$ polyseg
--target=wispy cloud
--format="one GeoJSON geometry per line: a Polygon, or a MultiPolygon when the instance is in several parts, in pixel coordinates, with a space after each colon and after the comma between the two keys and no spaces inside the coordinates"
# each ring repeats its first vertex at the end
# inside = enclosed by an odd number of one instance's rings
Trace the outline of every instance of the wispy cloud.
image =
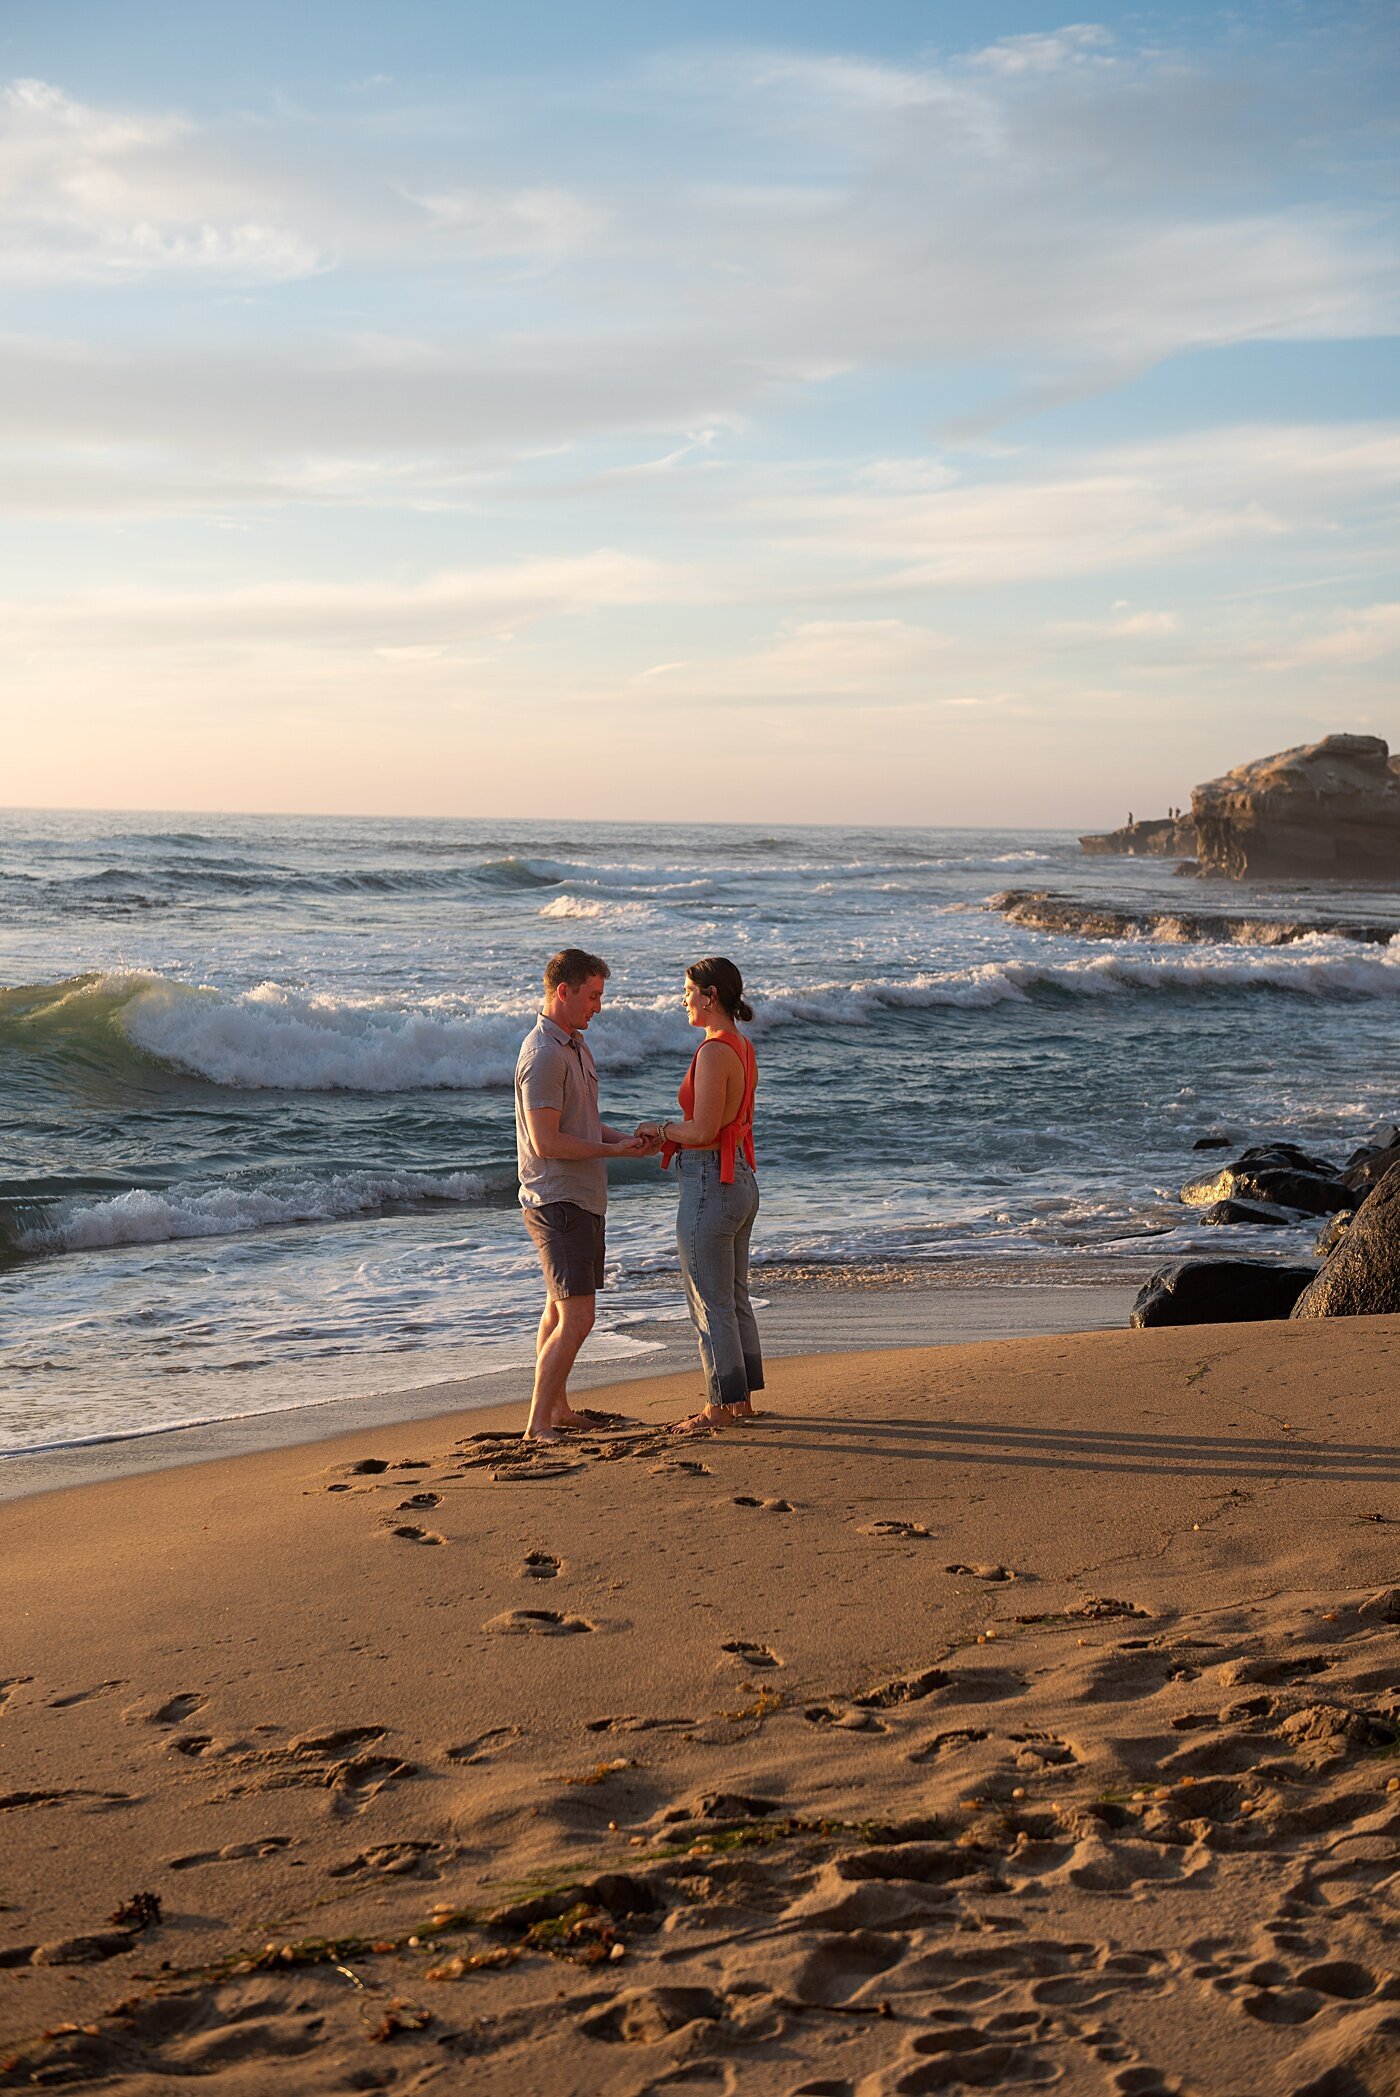
{"type": "Polygon", "coordinates": [[[254,282],[306,275],[324,264],[318,245],[295,226],[277,222],[274,198],[259,195],[242,168],[218,165],[188,120],[174,113],[149,114],[89,107],[42,79],[21,79],[0,90],[0,277],[11,282],[120,281],[163,273],[254,282]]]}

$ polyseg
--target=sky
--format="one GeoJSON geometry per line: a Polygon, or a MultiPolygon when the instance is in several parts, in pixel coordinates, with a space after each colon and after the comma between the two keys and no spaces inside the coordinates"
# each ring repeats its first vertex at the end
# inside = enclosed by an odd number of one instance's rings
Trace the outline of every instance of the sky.
{"type": "Polygon", "coordinates": [[[628,4],[211,0],[3,0],[0,37],[0,805],[716,821],[1098,826],[1186,801],[1193,784],[1247,759],[1343,729],[1399,737],[1397,131],[1400,13],[1395,4],[1065,9],[1006,0],[628,4]]]}

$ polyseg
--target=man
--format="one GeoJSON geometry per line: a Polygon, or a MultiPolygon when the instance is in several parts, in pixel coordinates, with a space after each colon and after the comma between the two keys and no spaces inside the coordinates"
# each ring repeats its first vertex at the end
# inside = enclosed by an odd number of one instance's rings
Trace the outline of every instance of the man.
{"type": "Polygon", "coordinates": [[[595,1320],[595,1297],[604,1280],[604,1223],[607,1199],[607,1158],[644,1155],[650,1147],[644,1138],[609,1127],[599,1119],[597,1068],[582,1035],[601,1007],[609,966],[599,957],[571,947],[553,956],[544,970],[544,1004],[539,1020],[522,1044],[515,1073],[517,1151],[523,1219],[541,1257],[547,1301],[538,1330],[534,1387],[525,1436],[530,1440],[553,1441],[561,1428],[589,1424],[569,1406],[566,1380],[595,1320]]]}

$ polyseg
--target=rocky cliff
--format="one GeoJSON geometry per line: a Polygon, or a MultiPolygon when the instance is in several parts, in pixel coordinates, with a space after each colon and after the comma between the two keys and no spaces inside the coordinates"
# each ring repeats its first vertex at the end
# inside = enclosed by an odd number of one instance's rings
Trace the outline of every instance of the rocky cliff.
{"type": "Polygon", "coordinates": [[[1338,734],[1243,765],[1193,790],[1192,807],[1200,871],[1236,877],[1323,877],[1390,883],[1400,882],[1400,757],[1391,760],[1385,740],[1371,736],[1338,734]]]}

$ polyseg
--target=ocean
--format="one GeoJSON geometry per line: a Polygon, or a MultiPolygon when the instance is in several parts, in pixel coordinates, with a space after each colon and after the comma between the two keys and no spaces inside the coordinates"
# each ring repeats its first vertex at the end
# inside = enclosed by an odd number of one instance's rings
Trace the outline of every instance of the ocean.
{"type": "MultiPolygon", "coordinates": [[[[603,953],[613,969],[605,1009],[590,1030],[606,1117],[620,1126],[669,1112],[693,1044],[679,1001],[686,962],[724,952],[744,971],[760,1062],[758,1288],[764,1267],[916,1269],[930,1285],[1135,1279],[1188,1250],[1305,1253],[1314,1232],[1205,1228],[1174,1197],[1210,1157],[1191,1150],[1202,1131],[1291,1139],[1340,1157],[1400,1112],[1400,921],[1395,898],[1179,879],[1168,862],[1088,859],[1065,832],[525,823],[0,812],[0,1452],[64,1445],[468,1376],[529,1358],[541,1284],[516,1211],[511,1075],[549,953],[570,943],[603,953]],[[1223,909],[1396,920],[1388,947],[1317,932],[1284,947],[1148,936],[1090,940],[1011,924],[989,899],[1008,888],[1042,888],[1141,911],[1223,909]]],[[[612,1167],[609,1276],[592,1357],[636,1353],[641,1322],[680,1314],[672,1237],[674,1190],[651,1160],[612,1167]]]]}

